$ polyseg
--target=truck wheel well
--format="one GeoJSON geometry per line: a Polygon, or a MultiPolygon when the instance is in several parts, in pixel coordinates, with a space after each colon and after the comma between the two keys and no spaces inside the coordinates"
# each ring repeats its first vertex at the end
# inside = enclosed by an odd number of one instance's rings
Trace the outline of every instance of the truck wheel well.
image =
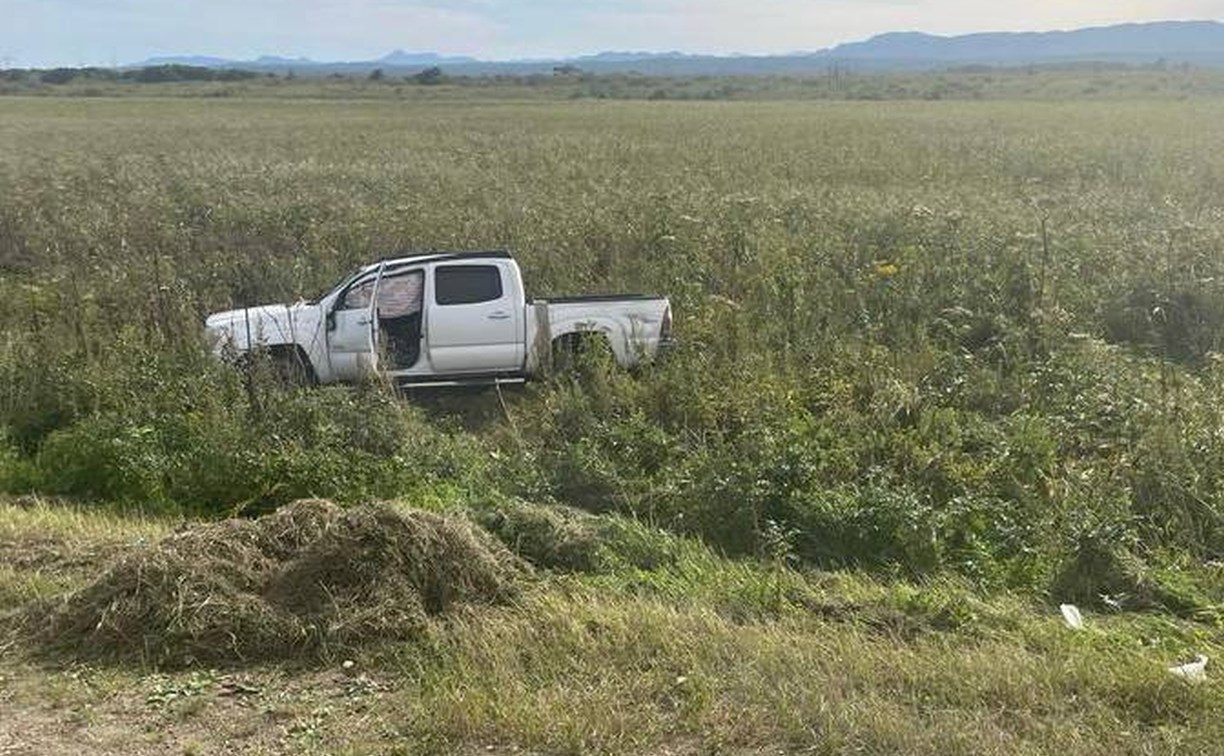
{"type": "Polygon", "coordinates": [[[314,385],[317,381],[317,376],[308,356],[299,344],[280,344],[267,346],[268,358],[276,376],[284,383],[291,385],[314,385]]]}
{"type": "Polygon", "coordinates": [[[576,331],[556,337],[552,342],[552,365],[555,373],[572,373],[584,366],[594,366],[608,359],[615,360],[610,340],[605,333],[597,331],[576,331]]]}

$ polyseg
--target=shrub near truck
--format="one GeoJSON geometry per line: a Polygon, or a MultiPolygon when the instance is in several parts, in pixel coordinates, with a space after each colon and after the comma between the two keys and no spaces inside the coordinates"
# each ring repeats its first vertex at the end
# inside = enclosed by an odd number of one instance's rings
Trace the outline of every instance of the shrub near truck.
{"type": "Polygon", "coordinates": [[[206,329],[219,356],[240,356],[265,348],[275,361],[322,383],[357,380],[380,372],[401,385],[446,385],[522,381],[546,369],[555,353],[573,349],[588,338],[605,343],[619,365],[628,368],[652,359],[670,343],[671,315],[667,298],[641,295],[588,296],[527,300],[518,263],[506,252],[463,252],[417,255],[384,260],[360,268],[319,299],[292,304],[251,307],[213,314],[206,319],[206,329]]]}

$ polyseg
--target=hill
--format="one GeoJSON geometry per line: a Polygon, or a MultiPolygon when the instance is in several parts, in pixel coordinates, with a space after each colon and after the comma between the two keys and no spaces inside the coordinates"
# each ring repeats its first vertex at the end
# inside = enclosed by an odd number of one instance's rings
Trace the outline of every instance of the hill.
{"type": "Polygon", "coordinates": [[[935,70],[964,65],[1009,66],[1028,65],[1056,65],[1087,62],[1139,65],[1167,62],[1224,68],[1224,23],[1207,20],[1136,23],[1063,31],[1031,32],[991,32],[954,36],[941,36],[912,31],[893,32],[823,50],[777,55],[704,55],[679,52],[609,51],[568,58],[542,59],[480,60],[472,57],[397,50],[374,60],[326,62],[269,55],[246,61],[197,55],[169,56],[150,59],[134,65],[181,64],[269,71],[291,70],[303,74],[359,73],[381,68],[392,74],[412,73],[426,66],[440,65],[455,75],[479,75],[551,73],[555,66],[570,65],[590,73],[637,73],[656,76],[755,75],[823,73],[833,66],[863,70],[935,70]]]}
{"type": "Polygon", "coordinates": [[[845,60],[883,62],[922,67],[935,67],[942,64],[968,64],[1007,65],[1089,61],[1144,63],[1163,59],[1171,61],[1218,64],[1224,63],[1224,24],[1213,21],[1192,21],[1131,24],[1064,31],[1010,33],[979,33],[949,37],[913,32],[881,34],[866,41],[840,45],[821,53],[822,57],[845,60]]]}

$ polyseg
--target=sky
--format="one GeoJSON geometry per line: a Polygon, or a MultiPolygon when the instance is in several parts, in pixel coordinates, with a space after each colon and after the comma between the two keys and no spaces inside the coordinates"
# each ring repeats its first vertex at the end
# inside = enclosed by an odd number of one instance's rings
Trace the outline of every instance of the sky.
{"type": "Polygon", "coordinates": [[[757,54],[811,51],[889,31],[921,31],[938,34],[1065,29],[1136,21],[1210,19],[1224,20],[1224,0],[205,0],[0,0],[0,68],[131,64],[157,55],[203,54],[244,60],[267,54],[327,61],[376,59],[395,49],[471,56],[491,60],[534,57],[559,57],[614,50],[757,54]]]}

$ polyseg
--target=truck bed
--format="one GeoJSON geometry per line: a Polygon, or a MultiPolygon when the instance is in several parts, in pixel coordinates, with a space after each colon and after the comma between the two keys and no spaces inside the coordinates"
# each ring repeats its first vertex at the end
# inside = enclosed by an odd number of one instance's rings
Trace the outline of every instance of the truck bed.
{"type": "Polygon", "coordinates": [[[531,300],[532,304],[540,303],[549,304],[590,303],[617,301],[643,301],[662,300],[666,297],[654,295],[640,294],[602,294],[600,295],[589,295],[546,297],[535,298],[531,300]]]}

